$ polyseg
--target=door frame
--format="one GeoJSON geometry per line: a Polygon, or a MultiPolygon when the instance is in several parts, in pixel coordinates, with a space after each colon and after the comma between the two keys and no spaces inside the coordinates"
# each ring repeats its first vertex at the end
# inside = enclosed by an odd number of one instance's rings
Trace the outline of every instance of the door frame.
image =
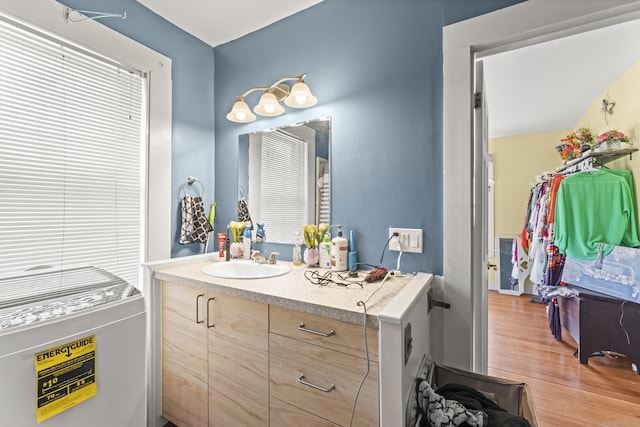
{"type": "Polygon", "coordinates": [[[444,297],[451,303],[451,308],[443,313],[443,345],[440,357],[449,365],[482,373],[487,372],[487,324],[477,320],[487,317],[487,283],[478,272],[478,264],[482,259],[482,234],[487,225],[485,220],[482,227],[474,227],[474,219],[481,215],[479,204],[473,204],[480,195],[476,184],[482,177],[474,166],[475,140],[473,98],[475,79],[474,61],[483,57],[620,23],[640,19],[640,0],[582,0],[578,2],[551,2],[540,0],[530,0],[525,2],[443,28],[443,256],[444,297]]]}

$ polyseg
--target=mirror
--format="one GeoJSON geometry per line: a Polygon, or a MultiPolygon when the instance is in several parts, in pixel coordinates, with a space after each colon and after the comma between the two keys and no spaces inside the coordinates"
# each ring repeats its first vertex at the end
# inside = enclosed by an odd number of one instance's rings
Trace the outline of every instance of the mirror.
{"type": "Polygon", "coordinates": [[[254,224],[264,224],[266,242],[291,244],[295,231],[301,232],[303,224],[330,223],[331,190],[330,185],[330,159],[331,123],[330,118],[322,118],[247,134],[240,135],[239,140],[238,171],[238,199],[246,202],[251,220],[254,224]]]}

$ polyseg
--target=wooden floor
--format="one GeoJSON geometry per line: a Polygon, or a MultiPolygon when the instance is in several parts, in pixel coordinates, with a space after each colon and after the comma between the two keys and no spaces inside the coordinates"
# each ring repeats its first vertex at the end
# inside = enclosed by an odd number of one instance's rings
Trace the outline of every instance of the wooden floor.
{"type": "Polygon", "coordinates": [[[517,297],[499,294],[495,291],[489,291],[488,375],[526,382],[531,389],[541,427],[599,426],[610,427],[621,427],[640,426],[640,377],[631,368],[631,362],[624,356],[612,354],[590,357],[588,365],[582,365],[574,355],[577,345],[564,328],[561,342],[555,339],[549,329],[545,305],[529,302],[529,295],[517,297]]]}

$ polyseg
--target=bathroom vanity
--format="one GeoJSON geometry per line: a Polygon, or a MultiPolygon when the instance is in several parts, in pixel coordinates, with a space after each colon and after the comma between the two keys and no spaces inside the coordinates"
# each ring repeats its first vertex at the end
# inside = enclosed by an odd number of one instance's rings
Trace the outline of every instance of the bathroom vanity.
{"type": "Polygon", "coordinates": [[[345,286],[313,284],[305,275],[311,271],[304,266],[292,266],[289,273],[272,278],[252,279],[217,278],[202,273],[203,268],[218,259],[214,256],[200,255],[145,265],[145,294],[149,296],[151,349],[149,355],[148,426],[161,427],[169,420],[178,426],[277,426],[298,425],[321,426],[349,426],[353,411],[353,425],[402,425],[406,422],[407,402],[417,370],[428,348],[427,293],[433,276],[426,274],[390,276],[386,281],[345,286]]]}

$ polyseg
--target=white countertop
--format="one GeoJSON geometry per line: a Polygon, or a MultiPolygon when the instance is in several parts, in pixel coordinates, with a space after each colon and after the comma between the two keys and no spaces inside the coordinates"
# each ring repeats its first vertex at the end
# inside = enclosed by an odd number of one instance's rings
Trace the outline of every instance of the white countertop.
{"type": "MultiPolygon", "coordinates": [[[[420,273],[413,275],[391,275],[384,281],[369,283],[363,281],[367,271],[359,271],[362,286],[353,283],[346,287],[335,284],[323,285],[314,284],[306,278],[314,271],[324,274],[331,270],[308,268],[304,265],[294,266],[291,262],[277,261],[291,266],[290,273],[277,277],[258,279],[227,279],[214,277],[202,273],[202,268],[213,262],[224,262],[211,255],[201,255],[144,265],[149,268],[154,279],[201,288],[205,290],[292,309],[355,323],[362,323],[364,307],[357,302],[365,302],[367,314],[367,325],[378,328],[378,315],[405,287],[422,286],[431,280],[432,274],[420,273]]],[[[346,272],[340,274],[345,276],[346,272]]]]}

